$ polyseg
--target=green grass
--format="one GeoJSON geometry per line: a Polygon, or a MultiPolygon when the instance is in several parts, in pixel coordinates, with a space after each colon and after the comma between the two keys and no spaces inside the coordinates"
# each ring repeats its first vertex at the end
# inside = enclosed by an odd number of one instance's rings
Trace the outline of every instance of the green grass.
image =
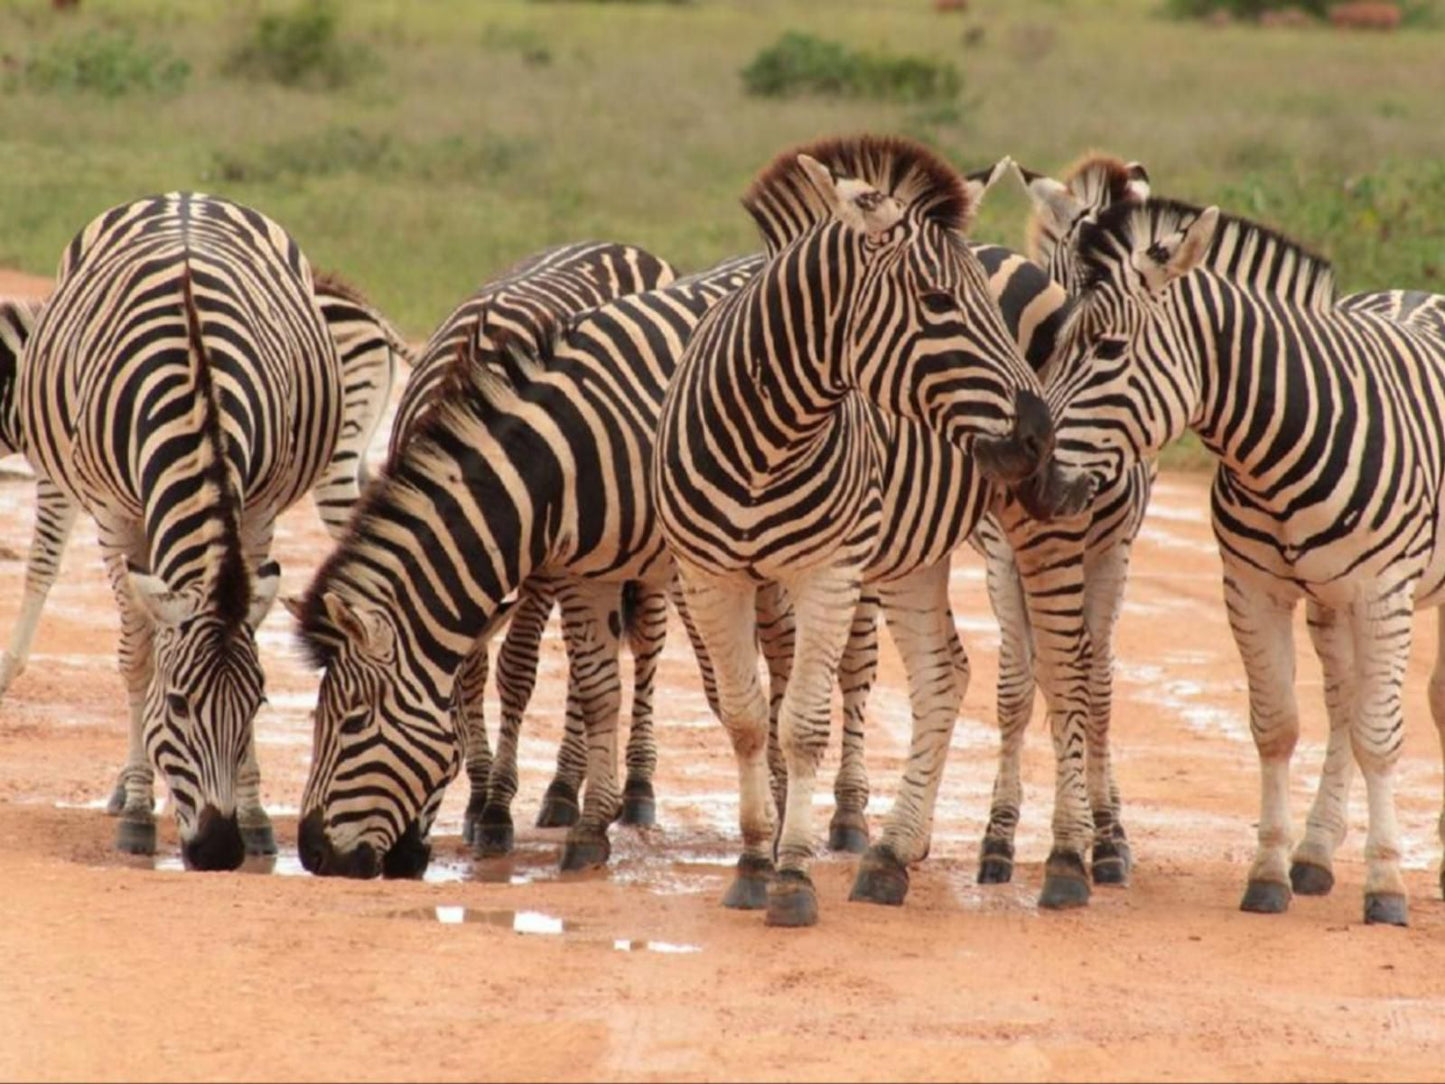
{"type": "MultiPolygon", "coordinates": [[[[1263,218],[1337,261],[1344,289],[1408,286],[1438,289],[1445,249],[1444,34],[1424,28],[1386,34],[1207,26],[1165,17],[1160,0],[974,0],[967,15],[938,15],[927,0],[788,0],[638,4],[357,0],[334,4],[336,55],[367,58],[370,68],[329,89],[324,78],[299,87],[226,75],[227,62],[255,38],[259,17],[291,9],[271,0],[87,0],[78,13],[57,14],[35,0],[0,2],[0,34],[11,71],[87,33],[120,34],[190,65],[179,91],[116,96],[55,92],[10,79],[0,101],[0,263],[49,274],[68,239],[98,211],[146,193],[180,187],[212,191],[255,205],[290,228],[316,264],[345,272],[410,334],[421,337],[484,278],[523,254],[562,240],[596,237],[640,242],[687,270],[758,245],[737,200],[752,174],[786,145],[822,135],[868,129],[912,134],[937,146],[962,168],[975,169],[1007,153],[1033,169],[1057,171],[1088,147],[1104,148],[1147,163],[1159,192],[1263,218]],[[812,35],[864,54],[912,57],[957,69],[964,89],[956,99],[930,103],[748,95],[740,72],[787,31],[812,35]]],[[[991,192],[975,235],[1018,245],[1027,205],[1010,184],[991,192]]]]}

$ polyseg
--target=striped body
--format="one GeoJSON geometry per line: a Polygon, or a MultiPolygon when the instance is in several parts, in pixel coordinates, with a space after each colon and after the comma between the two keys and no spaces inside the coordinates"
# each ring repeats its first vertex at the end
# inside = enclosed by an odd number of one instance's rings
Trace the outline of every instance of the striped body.
{"type": "Polygon", "coordinates": [[[319,572],[297,614],[304,638],[325,668],[318,704],[316,746],[303,802],[302,859],[312,871],[357,876],[414,871],[426,861],[425,833],[442,789],[457,770],[457,736],[451,712],[460,666],[495,625],[504,600],[534,575],[567,580],[569,595],[586,618],[573,624],[588,653],[573,662],[596,680],[589,700],[587,785],[580,819],[570,832],[563,864],[585,865],[606,859],[606,830],[621,801],[616,776],[618,591],[629,580],[663,591],[674,574],[646,488],[636,486],[650,457],[658,408],[682,347],[707,309],[746,275],[733,264],[666,288],[618,298],[573,320],[545,343],[543,364],[534,363],[513,341],[473,356],[470,348],[448,368],[435,408],[391,458],[386,473],[370,491],[340,547],[319,572]]]}
{"type": "MultiPolygon", "coordinates": [[[[337,446],[343,400],[336,350],[316,307],[309,264],[282,228],[254,211],[213,197],[173,193],[114,208],[87,225],[64,252],[53,293],[22,355],[17,392],[27,453],[38,474],[94,519],[122,619],[121,666],[131,697],[132,739],[120,843],[131,850],[154,847],[149,760],[167,775],[188,863],[209,868],[238,865],[242,857],[236,807],[258,809],[252,728],[263,685],[253,632],[273,597],[280,572],[268,558],[275,517],[320,478],[337,446]]],[[[241,823],[269,836],[268,825],[241,823]]]]}
{"type": "MultiPolygon", "coordinates": [[[[1283,911],[1293,883],[1302,892],[1329,888],[1331,857],[1344,829],[1317,816],[1329,798],[1318,798],[1308,831],[1289,866],[1288,766],[1300,727],[1293,689],[1292,613],[1301,598],[1308,604],[1311,635],[1323,665],[1332,729],[1346,732],[1366,782],[1370,805],[1365,920],[1403,924],[1407,914],[1392,790],[1403,725],[1400,687],[1409,652],[1413,610],[1445,603],[1445,551],[1436,532],[1445,499],[1445,341],[1431,330],[1443,299],[1429,299],[1406,312],[1399,294],[1337,304],[1330,266],[1265,228],[1179,204],[1154,200],[1141,209],[1120,208],[1083,233],[1078,250],[1090,284],[1075,319],[1086,350],[1059,380],[1056,401],[1067,410],[1069,452],[1093,469],[1112,473],[1191,427],[1220,462],[1212,494],[1213,519],[1223,561],[1226,605],[1250,685],[1251,725],[1264,773],[1258,847],[1243,905],[1246,910],[1283,911]]],[[[1432,713],[1445,734],[1445,713],[1432,681],[1432,713]]]]}

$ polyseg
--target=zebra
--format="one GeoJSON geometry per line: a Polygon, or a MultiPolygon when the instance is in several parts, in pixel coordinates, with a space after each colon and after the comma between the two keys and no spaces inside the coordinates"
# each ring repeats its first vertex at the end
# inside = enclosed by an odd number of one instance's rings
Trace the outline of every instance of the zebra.
{"type": "Polygon", "coordinates": [[[571,661],[596,691],[580,704],[587,717],[587,782],[580,819],[569,830],[560,861],[566,870],[604,863],[610,853],[606,830],[621,804],[615,761],[620,587],[631,580],[665,591],[674,575],[645,480],[661,399],[684,343],[706,311],[747,276],[735,261],[664,288],[619,297],[541,334],[538,348],[509,333],[470,334],[437,381],[438,393],[353,514],[346,536],[324,563],[300,600],[285,600],[298,625],[300,642],[321,669],[312,762],[301,805],[301,862],[314,873],[365,877],[415,875],[429,861],[427,834],[443,790],[458,769],[457,722],[452,712],[462,664],[495,628],[505,601],[533,576],[548,575],[567,584],[571,605],[586,618],[567,619],[585,653],[571,661]]]}
{"type": "Polygon", "coordinates": [[[173,798],[186,865],[202,869],[235,868],[243,859],[249,837],[274,846],[261,802],[252,723],[264,691],[253,633],[277,593],[280,566],[268,556],[276,515],[322,478],[335,451],[342,423],[342,383],[335,345],[317,308],[309,263],[283,228],[253,209],[207,194],[174,192],[119,205],[97,216],[64,249],[55,287],[22,353],[15,393],[27,458],[74,510],[92,515],[121,617],[120,666],[129,693],[130,743],[117,845],[122,851],[154,852],[153,765],[164,774],[173,798]]]}
{"type": "MultiPolygon", "coordinates": [[[[323,523],[334,539],[340,537],[351,508],[369,476],[365,456],[389,402],[399,359],[410,364],[410,350],[401,335],[359,291],[334,272],[318,271],[313,275],[316,303],[336,345],[343,381],[343,424],[332,459],[311,494],[323,523]]],[[[22,606],[5,652],[0,655],[0,697],[26,667],[43,608],[57,575],[77,509],[48,478],[36,477],[36,523],[27,562],[22,606]]],[[[42,309],[43,302],[0,302],[0,454],[24,450],[18,408],[13,396],[18,356],[42,309]]],[[[274,832],[255,814],[243,834],[249,853],[275,853],[274,832]]],[[[106,806],[109,815],[119,816],[127,803],[126,771],[121,769],[106,806]]]]}
{"type": "MultiPolygon", "coordinates": [[[[1005,883],[1012,878],[1015,835],[1022,795],[1020,775],[1023,737],[1032,712],[1037,667],[1050,713],[1082,712],[1085,722],[1087,779],[1094,834],[1090,866],[1094,883],[1126,884],[1132,859],[1120,814],[1120,799],[1109,753],[1108,731],[1112,700],[1113,633],[1121,609],[1131,546],[1142,523],[1157,469],[1151,460],[1116,476],[1081,516],[1044,524],[1023,513],[1016,503],[1004,502],[982,521],[972,543],[985,557],[987,590],[1001,629],[997,706],[1001,743],[988,823],[980,846],[979,883],[1005,883]]],[[[1071,259],[1072,243],[1081,226],[1114,204],[1147,200],[1150,180],[1143,164],[1089,151],[1056,180],[1013,166],[1034,204],[1026,233],[1028,259],[999,260],[999,271],[1025,280],[999,292],[1026,290],[1029,274],[1046,274],[1063,296],[1041,294],[1034,307],[1039,313],[1038,342],[1027,355],[1047,387],[1067,348],[1064,332],[1080,284],[1071,259]]],[[[1087,900],[1087,883],[1075,879],[1076,895],[1063,903],[1080,904],[1087,900]]]]}
{"type": "MultiPolygon", "coordinates": [[[[460,348],[488,351],[497,336],[506,336],[517,348],[537,351],[553,325],[623,295],[668,286],[677,276],[670,264],[636,246],[605,242],[582,242],[557,246],[523,258],[478,289],[445,319],[424,347],[399,400],[388,451],[395,458],[418,431],[420,421],[444,393],[443,382],[460,348]]],[[[502,714],[495,757],[488,741],[482,708],[490,658],[484,645],[469,655],[457,677],[454,713],[465,751],[470,794],[463,821],[463,838],[485,856],[508,853],[514,844],[510,804],[517,788],[516,752],[522,716],[534,684],[540,638],[554,606],[563,601],[563,631],[570,659],[580,659],[587,651],[576,639],[586,612],[566,603],[573,601],[564,582],[536,575],[522,585],[497,659],[497,684],[502,714]]],[[[665,626],[665,594],[641,585],[630,585],[623,632],[635,658],[635,689],[627,758],[629,770],[623,822],[644,824],[653,822],[652,771],[656,757],[651,725],[652,677],[662,649],[665,626]]],[[[578,819],[577,790],[583,768],[574,743],[563,740],[556,775],[546,793],[538,819],[539,827],[568,827],[578,819]]],[[[569,677],[568,732],[582,730],[580,699],[592,696],[591,683],[573,668],[569,677]]]]}
{"type": "MultiPolygon", "coordinates": [[[[1210,503],[1223,563],[1226,610],[1248,679],[1251,727],[1262,769],[1258,846],[1240,907],[1253,912],[1284,912],[1291,896],[1288,769],[1299,728],[1294,692],[1292,614],[1301,598],[1310,605],[1310,635],[1322,663],[1332,731],[1346,732],[1369,795],[1364,921],[1402,925],[1409,919],[1394,810],[1393,775],[1402,736],[1401,683],[1409,652],[1413,610],[1445,603],[1445,552],[1436,533],[1445,491],[1440,472],[1445,459],[1445,337],[1438,334],[1442,297],[1406,302],[1421,314],[1415,323],[1379,300],[1337,305],[1332,265],[1276,232],[1211,208],[1153,198],[1143,205],[1113,207],[1081,230],[1074,251],[1087,284],[1072,321],[1087,350],[1072,356],[1049,394],[1061,417],[1060,450],[1082,467],[1107,477],[1191,428],[1219,461],[1210,503]]],[[[1330,859],[1339,836],[1314,823],[1294,857],[1295,868],[1330,859]]],[[[1438,658],[1431,682],[1431,713],[1445,742],[1445,662],[1438,658]]]]}
{"type": "MultiPolygon", "coordinates": [[[[665,399],[652,460],[661,528],[677,561],[687,605],[715,667],[721,713],[739,764],[743,852],[725,906],[766,909],[768,924],[798,926],[817,922],[817,896],[805,870],[812,851],[810,795],[829,720],[828,698],[865,580],[875,585],[909,675],[915,727],[908,766],[882,839],[865,854],[850,898],[897,905],[908,890],[906,866],[926,850],[942,763],[967,677],[967,658],[948,614],[949,555],[972,531],[992,493],[973,468],[1008,484],[1048,471],[1052,426],[1035,376],[1022,359],[986,287],[982,268],[962,240],[982,192],[927,150],[908,141],[867,136],[823,141],[784,152],[754,180],[743,201],[767,241],[770,262],[739,291],[718,303],[692,335],[665,399]],[[798,642],[778,728],[787,768],[786,805],[776,846],[766,770],[767,715],[756,674],[754,601],[759,582],[782,582],[794,605],[798,642]]],[[[1060,846],[1079,849],[1087,814],[1078,785],[1061,786],[1060,846]]],[[[1064,486],[1056,511],[1076,510],[1088,489],[1064,486]]]]}

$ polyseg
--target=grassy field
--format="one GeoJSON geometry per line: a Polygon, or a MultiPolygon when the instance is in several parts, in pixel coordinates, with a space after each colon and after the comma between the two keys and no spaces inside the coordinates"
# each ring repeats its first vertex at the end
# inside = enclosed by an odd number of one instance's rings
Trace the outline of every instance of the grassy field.
{"type": "MultiPolygon", "coordinates": [[[[757,245],[736,200],[752,173],[784,146],[819,135],[867,129],[904,132],[930,141],[961,166],[974,169],[1008,153],[1032,168],[1055,171],[1091,146],[1146,162],[1159,192],[1223,206],[1272,222],[1335,259],[1347,290],[1399,285],[1439,288],[1445,266],[1444,32],[1418,29],[1392,34],[1208,26],[1162,18],[1158,0],[974,0],[965,14],[936,14],[930,0],[700,0],[682,4],[349,0],[339,7],[341,41],[361,57],[362,76],[340,89],[293,88],[226,75],[227,59],[277,4],[157,0],[84,0],[79,13],[55,13],[41,0],[0,4],[3,77],[0,123],[0,263],[48,274],[69,237],[100,209],[148,192],[181,187],[215,191],[255,205],[288,226],[318,265],[342,270],[413,336],[421,336],[486,276],[522,254],[559,241],[592,237],[637,241],[688,269],[757,245]],[[925,104],[748,97],[738,72],[786,30],[800,30],[855,48],[940,59],[956,65],[963,87],[953,99],[925,104]],[[89,34],[131,37],[122,52],[166,51],[157,63],[188,65],[177,86],[107,97],[37,78],[89,34]]],[[[976,235],[1019,244],[1026,203],[1007,185],[992,193],[976,235]]]]}

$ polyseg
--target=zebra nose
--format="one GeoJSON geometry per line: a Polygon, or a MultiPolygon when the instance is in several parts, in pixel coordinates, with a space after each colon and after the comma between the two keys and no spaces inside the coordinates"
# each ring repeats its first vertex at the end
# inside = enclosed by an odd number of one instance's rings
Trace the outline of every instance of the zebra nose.
{"type": "Polygon", "coordinates": [[[389,879],[421,879],[426,870],[431,856],[431,846],[423,838],[418,822],[413,821],[386,853],[382,862],[382,875],[389,879]]]}
{"type": "Polygon", "coordinates": [[[298,831],[298,852],[303,868],[312,874],[323,875],[329,844],[325,835],[323,820],[320,810],[314,809],[301,820],[298,831]]]}
{"type": "Polygon", "coordinates": [[[1046,402],[1038,395],[1026,389],[1020,389],[1016,394],[1016,415],[1013,435],[1021,454],[1036,467],[1042,462],[1052,449],[1054,436],[1052,418],[1046,402]]]}
{"type": "Polygon", "coordinates": [[[181,845],[183,861],[187,869],[212,871],[237,869],[242,863],[245,855],[244,845],[235,814],[223,815],[215,806],[205,805],[200,813],[195,834],[181,845]]]}

